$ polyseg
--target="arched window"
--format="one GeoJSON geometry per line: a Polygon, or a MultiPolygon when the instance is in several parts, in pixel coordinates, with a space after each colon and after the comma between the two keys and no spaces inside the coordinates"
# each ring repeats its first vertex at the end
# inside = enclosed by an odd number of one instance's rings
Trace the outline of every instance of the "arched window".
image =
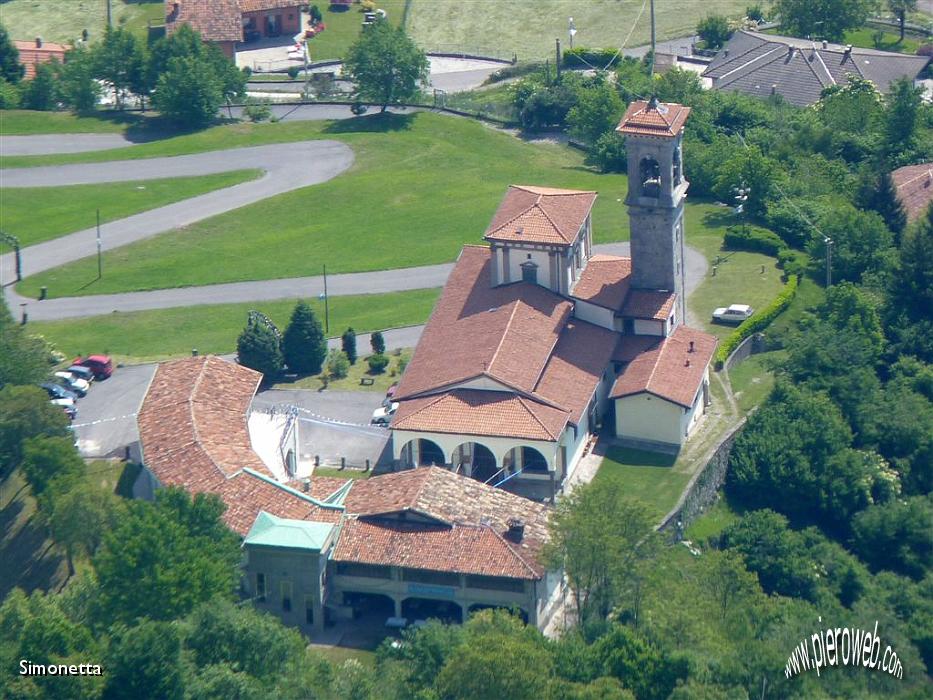
{"type": "Polygon", "coordinates": [[[644,157],[640,162],[640,178],[642,185],[642,196],[659,198],[661,181],[659,164],[654,158],[648,157],[644,157]]]}

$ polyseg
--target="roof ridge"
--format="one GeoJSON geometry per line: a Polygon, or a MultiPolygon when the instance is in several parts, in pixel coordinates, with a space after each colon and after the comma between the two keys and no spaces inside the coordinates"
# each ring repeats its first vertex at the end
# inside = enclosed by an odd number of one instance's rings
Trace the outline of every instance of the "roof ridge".
{"type": "Polygon", "coordinates": [[[923,163],[912,166],[903,166],[906,167],[921,167],[925,168],[909,179],[902,182],[898,187],[903,187],[913,183],[922,178],[929,178],[933,177],[933,164],[923,163]]]}
{"type": "MultiPolygon", "coordinates": [[[[781,50],[784,45],[777,42],[765,42],[765,46],[774,44],[774,48],[740,65],[725,73],[715,80],[724,81],[729,76],[745,68],[758,61],[767,57],[776,52],[780,52],[776,56],[761,65],[768,65],[779,59],[782,53],[787,53],[781,50]]],[[[722,83],[716,86],[721,88],[722,83]]],[[[733,81],[737,79],[733,77],[733,81]]]]}
{"type": "Polygon", "coordinates": [[[217,470],[226,478],[234,475],[228,475],[214,457],[212,453],[204,447],[205,443],[200,434],[194,410],[194,403],[201,403],[195,399],[198,390],[204,375],[210,356],[205,356],[200,363],[200,370],[186,401],[190,413],[192,430],[195,436],[195,440],[197,445],[207,457],[217,470]]]}
{"type": "Polygon", "coordinates": [[[510,329],[519,305],[523,303],[521,299],[516,299],[512,304],[512,309],[507,322],[506,322],[504,330],[499,339],[499,342],[487,365],[484,362],[484,369],[483,374],[487,374],[495,362],[501,348],[510,329]]]}
{"type": "MultiPolygon", "coordinates": [[[[548,435],[555,439],[559,438],[551,432],[537,416],[533,410],[526,404],[527,398],[518,395],[516,398],[526,411],[541,428],[548,435]]],[[[564,409],[560,409],[568,413],[570,412],[564,409]]]]}
{"type": "Polygon", "coordinates": [[[815,55],[819,61],[822,67],[829,79],[833,86],[838,84],[834,77],[826,65],[819,50],[813,49],[815,55]]]}
{"type": "Polygon", "coordinates": [[[574,242],[568,239],[564,232],[555,222],[549,215],[542,205],[541,207],[540,198],[545,195],[539,195],[539,200],[535,202],[535,206],[545,217],[548,221],[555,229],[557,231],[561,238],[565,240],[568,244],[574,242]]]}
{"type": "Polygon", "coordinates": [[[333,510],[345,511],[345,507],[341,505],[336,505],[323,502],[309,495],[275,480],[274,478],[264,475],[248,467],[244,467],[236,473],[239,474],[246,474],[259,479],[292,495],[296,496],[321,508],[333,510]]]}

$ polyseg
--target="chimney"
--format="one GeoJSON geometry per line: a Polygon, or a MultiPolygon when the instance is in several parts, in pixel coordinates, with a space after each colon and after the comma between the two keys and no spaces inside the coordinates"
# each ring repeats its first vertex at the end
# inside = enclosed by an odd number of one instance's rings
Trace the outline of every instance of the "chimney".
{"type": "Polygon", "coordinates": [[[844,63],[846,59],[851,59],[852,45],[850,44],[846,46],[843,57],[843,61],[844,63]]]}
{"type": "Polygon", "coordinates": [[[510,518],[507,522],[508,529],[506,537],[514,542],[521,542],[523,539],[525,523],[522,519],[516,518],[510,518]]]}
{"type": "Polygon", "coordinates": [[[792,59],[794,56],[795,51],[795,47],[793,46],[788,46],[788,51],[787,55],[788,59],[792,59]]]}
{"type": "Polygon", "coordinates": [[[688,358],[685,362],[685,367],[690,367],[690,361],[688,358]]]}
{"type": "Polygon", "coordinates": [[[37,36],[35,39],[35,44],[36,48],[42,48],[43,44],[43,42],[42,38],[37,36]]]}
{"type": "Polygon", "coordinates": [[[723,49],[723,55],[724,57],[728,57],[729,55],[729,50],[730,49],[727,48],[723,49]]]}
{"type": "Polygon", "coordinates": [[[303,492],[308,493],[310,490],[310,478],[303,478],[301,481],[301,487],[303,492]]]}
{"type": "Polygon", "coordinates": [[[771,93],[772,95],[776,94],[777,90],[777,86],[776,84],[772,84],[771,87],[771,93]]]}
{"type": "Polygon", "coordinates": [[[828,47],[828,42],[825,40],[823,40],[822,43],[822,47],[825,51],[828,47]]]}
{"type": "Polygon", "coordinates": [[[691,340],[689,343],[689,348],[688,352],[691,353],[695,352],[695,342],[691,340]]]}

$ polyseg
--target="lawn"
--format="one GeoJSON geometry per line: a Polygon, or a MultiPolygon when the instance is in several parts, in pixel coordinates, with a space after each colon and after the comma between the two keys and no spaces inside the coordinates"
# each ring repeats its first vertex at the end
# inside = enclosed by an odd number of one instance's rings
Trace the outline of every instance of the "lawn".
{"type": "Polygon", "coordinates": [[[345,469],[322,467],[315,467],[313,472],[312,477],[325,477],[351,479],[365,479],[371,477],[371,471],[367,472],[362,470],[349,468],[345,469]]]}
{"type": "MultiPolygon", "coordinates": [[[[0,110],[0,135],[22,135],[68,133],[123,133],[130,126],[144,120],[136,114],[124,113],[101,113],[101,116],[77,116],[70,113],[23,110],[0,110]]],[[[3,167],[13,167],[5,161],[3,167]]]]}
{"type": "Polygon", "coordinates": [[[744,413],[761,404],[770,392],[774,385],[775,379],[771,369],[771,363],[779,358],[778,351],[751,356],[731,369],[728,373],[733,392],[740,409],[744,413]]]}
{"type": "MultiPolygon", "coordinates": [[[[82,30],[87,28],[91,42],[100,39],[106,28],[106,0],[3,0],[2,21],[12,38],[25,40],[41,37],[47,41],[67,43],[80,39],[82,30]]],[[[112,0],[112,15],[114,26],[123,25],[145,42],[147,36],[147,23],[151,21],[153,25],[164,23],[165,5],[164,0],[112,0]]]]}
{"type": "MultiPolygon", "coordinates": [[[[366,359],[371,352],[371,348],[358,345],[359,356],[356,363],[351,366],[347,376],[340,379],[330,380],[325,384],[320,374],[302,377],[293,381],[284,381],[274,385],[275,389],[309,389],[318,390],[324,388],[332,390],[353,391],[369,391],[385,394],[389,387],[400,379],[399,362],[404,361],[406,365],[412,354],[411,349],[397,350],[388,352],[390,363],[384,372],[380,374],[371,374],[366,359]],[[372,384],[364,384],[360,382],[364,378],[372,380],[372,384]]],[[[353,329],[360,330],[354,323],[353,329]]],[[[419,323],[428,320],[426,316],[419,323]]],[[[332,297],[331,304],[335,303],[332,297]]]]}
{"type": "MultiPolygon", "coordinates": [[[[295,304],[294,300],[249,303],[199,306],[127,313],[114,313],[106,316],[30,323],[31,331],[43,336],[65,355],[70,356],[94,351],[114,355],[119,362],[143,362],[187,355],[195,348],[202,353],[234,353],[237,338],[246,323],[248,312],[253,309],[264,311],[283,331],[295,304]]],[[[350,325],[360,333],[392,327],[421,324],[426,321],[440,291],[431,289],[373,295],[331,297],[329,305],[331,335],[337,336],[350,325]]],[[[310,303],[322,322],[324,317],[323,302],[310,298],[310,303]]]]}
{"type": "MultiPolygon", "coordinates": [[[[308,41],[310,59],[315,62],[319,61],[342,58],[348,49],[357,39],[362,27],[363,16],[359,4],[346,9],[324,3],[317,3],[323,14],[323,21],[326,27],[325,31],[308,41]]],[[[404,12],[405,0],[378,0],[377,6],[386,11],[388,20],[396,26],[400,23],[404,12]]]]}
{"type": "Polygon", "coordinates": [[[87,185],[78,185],[53,188],[25,188],[5,187],[0,190],[0,229],[17,236],[24,247],[90,227],[95,225],[95,210],[100,209],[101,223],[109,222],[195,196],[257,178],[262,174],[260,170],[244,170],[206,176],[87,185]]]}
{"type": "Polygon", "coordinates": [[[716,501],[707,511],[686,528],[685,538],[695,543],[701,543],[712,537],[717,536],[727,527],[737,521],[741,513],[731,505],[724,494],[720,494],[716,501]]]}
{"type": "Polygon", "coordinates": [[[367,667],[374,667],[376,662],[375,656],[375,652],[362,649],[328,645],[311,644],[310,647],[312,651],[325,658],[332,663],[339,665],[348,660],[352,659],[367,667]]]}
{"type": "MultiPolygon", "coordinates": [[[[650,17],[646,4],[635,0],[624,2],[617,0],[539,0],[533,3],[505,3],[494,0],[472,0],[468,2],[439,2],[435,0],[413,0],[406,27],[410,35],[426,50],[455,50],[500,56],[516,54],[520,60],[553,58],[555,37],[568,42],[568,18],[573,17],[576,31],[573,45],[589,47],[620,47],[631,32],[627,47],[650,43],[650,17]]],[[[661,40],[692,35],[700,18],[712,14],[724,14],[730,17],[742,17],[749,3],[745,0],[664,0],[655,4],[657,39],[661,40]]]]}
{"type": "MultiPolygon", "coordinates": [[[[481,242],[484,229],[510,183],[530,183],[549,186],[599,190],[602,194],[593,212],[597,242],[628,239],[628,218],[619,200],[627,189],[625,175],[603,175],[583,166],[581,152],[555,144],[531,144],[471,120],[429,113],[375,116],[338,122],[306,122],[296,129],[294,124],[277,124],[282,133],[237,124],[199,134],[201,149],[216,138],[229,147],[264,138],[289,133],[294,138],[335,138],[353,147],[357,159],[350,171],[328,182],[281,195],[104,254],[104,279],[84,289],[80,289],[97,276],[96,259],[83,259],[27,279],[20,288],[23,293],[35,296],[41,286],[47,286],[51,296],[94,294],[261,279],[296,277],[319,274],[322,262],[334,273],[400,268],[455,260],[463,244],[481,242]]],[[[192,136],[120,150],[121,158],[143,149],[194,140],[192,136]]]]}
{"type": "Polygon", "coordinates": [[[685,465],[675,464],[675,456],[627,448],[611,448],[602,462],[593,483],[604,483],[610,480],[621,481],[628,494],[643,501],[650,506],[653,515],[659,520],[673,508],[691,476],[685,465]]]}
{"type": "Polygon", "coordinates": [[[877,29],[869,26],[855,30],[851,30],[845,33],[842,44],[850,44],[857,47],[909,54],[916,54],[921,42],[906,35],[903,41],[899,41],[899,31],[883,31],[880,44],[876,45],[874,38],[877,29]]]}
{"type": "Polygon", "coordinates": [[[734,332],[734,326],[711,323],[711,314],[715,308],[736,303],[750,304],[755,309],[764,308],[782,289],[781,272],[776,266],[775,258],[762,254],[739,251],[723,251],[722,244],[725,226],[733,223],[733,217],[722,207],[707,205],[707,209],[696,212],[702,214],[703,224],[699,226],[688,217],[685,235],[688,243],[702,252],[711,265],[706,278],[688,299],[688,306],[704,329],[722,339],[734,332]]]}

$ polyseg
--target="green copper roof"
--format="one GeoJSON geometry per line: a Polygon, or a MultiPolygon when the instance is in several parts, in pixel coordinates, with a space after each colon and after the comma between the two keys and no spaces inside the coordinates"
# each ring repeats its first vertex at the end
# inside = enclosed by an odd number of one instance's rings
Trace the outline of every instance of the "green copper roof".
{"type": "Polygon", "coordinates": [[[320,551],[323,547],[333,528],[333,524],[327,523],[280,518],[261,510],[243,543],[250,545],[267,546],[320,551]]]}

